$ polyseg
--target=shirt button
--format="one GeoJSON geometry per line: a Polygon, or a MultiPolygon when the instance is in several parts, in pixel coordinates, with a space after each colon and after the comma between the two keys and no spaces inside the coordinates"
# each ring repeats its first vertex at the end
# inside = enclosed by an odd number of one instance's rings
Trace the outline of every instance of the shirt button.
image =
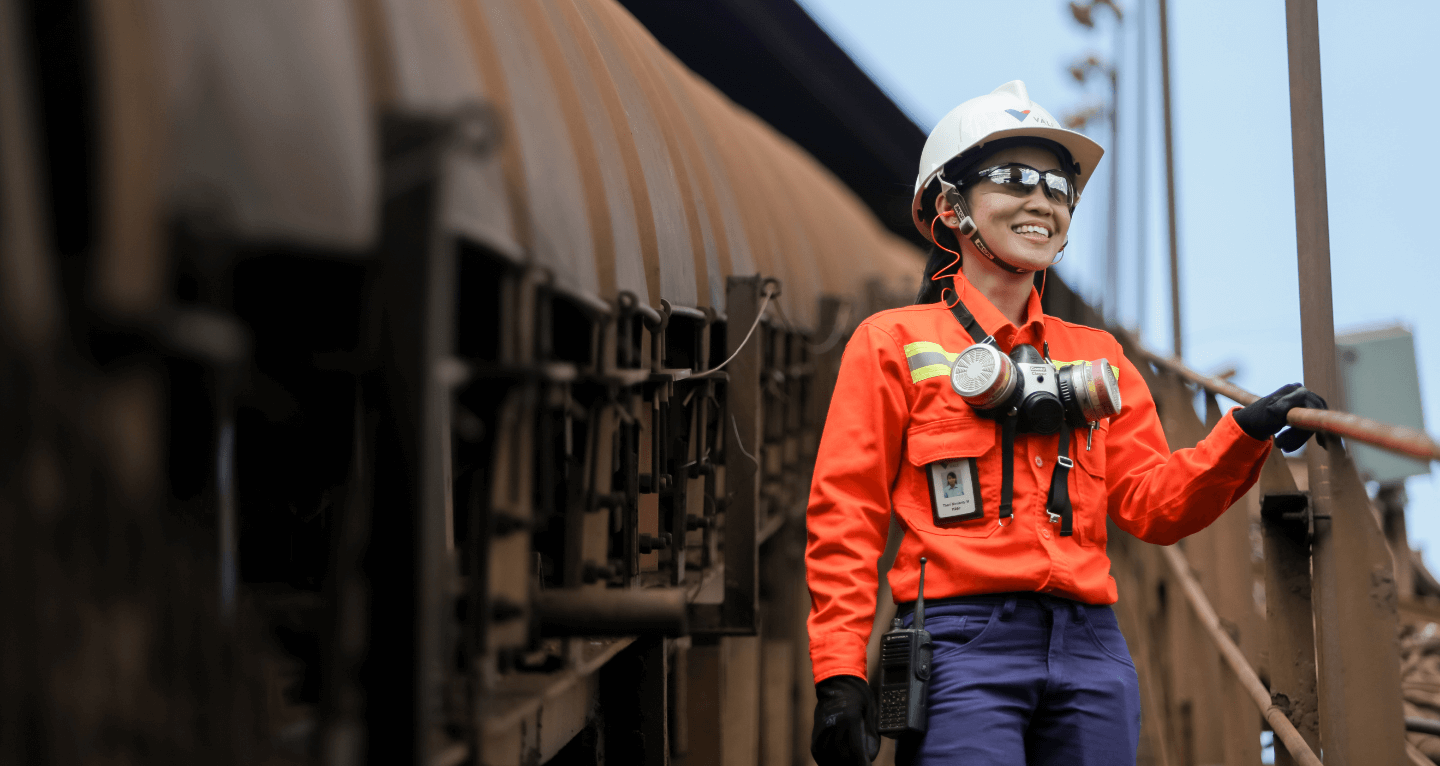
{"type": "Polygon", "coordinates": [[[1043,538],[1047,539],[1047,540],[1051,538],[1051,532],[1047,529],[1042,529],[1041,533],[1043,538]]]}
{"type": "Polygon", "coordinates": [[[1043,467],[1043,459],[1039,456],[1035,456],[1035,464],[1039,467],[1043,467]]]}

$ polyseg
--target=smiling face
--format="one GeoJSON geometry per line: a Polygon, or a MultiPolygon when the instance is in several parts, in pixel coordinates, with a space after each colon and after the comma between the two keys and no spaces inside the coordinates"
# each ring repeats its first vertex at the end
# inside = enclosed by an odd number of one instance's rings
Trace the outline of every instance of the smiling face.
{"type": "MultiPolygon", "coordinates": [[[[1065,203],[1050,199],[1039,184],[1025,197],[1014,196],[988,179],[967,183],[963,192],[970,207],[971,215],[988,247],[1000,258],[1014,266],[1032,271],[1039,271],[1051,265],[1066,241],[1071,213],[1065,203]]],[[[1008,163],[1020,163],[1042,171],[1061,170],[1061,163],[1050,150],[1034,146],[1018,146],[998,151],[975,166],[976,170],[1008,163]]],[[[960,238],[968,271],[973,263],[981,268],[1000,269],[978,253],[968,238],[960,238]]],[[[956,227],[956,216],[947,215],[951,207],[940,194],[936,205],[946,225],[956,227]]]]}

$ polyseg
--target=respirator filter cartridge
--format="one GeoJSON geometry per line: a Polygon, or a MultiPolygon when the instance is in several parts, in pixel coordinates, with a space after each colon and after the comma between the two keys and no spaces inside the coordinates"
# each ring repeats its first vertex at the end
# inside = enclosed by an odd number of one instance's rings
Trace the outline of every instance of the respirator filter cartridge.
{"type": "Polygon", "coordinates": [[[963,400],[977,410],[988,411],[1000,406],[1013,396],[1018,383],[1014,361],[993,345],[983,343],[973,345],[963,351],[956,359],[951,368],[951,386],[963,400]]]}
{"type": "Polygon", "coordinates": [[[1114,370],[1106,358],[1096,360],[1077,362],[1061,368],[1058,374],[1060,398],[1065,403],[1068,417],[1073,423],[1097,422],[1117,414],[1121,409],[1121,398],[1114,370]]]}

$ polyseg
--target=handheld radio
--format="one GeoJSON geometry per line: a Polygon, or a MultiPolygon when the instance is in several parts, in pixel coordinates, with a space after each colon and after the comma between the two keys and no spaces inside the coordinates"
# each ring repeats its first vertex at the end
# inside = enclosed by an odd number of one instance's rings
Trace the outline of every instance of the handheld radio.
{"type": "Polygon", "coordinates": [[[881,673],[879,703],[879,733],[894,738],[910,734],[925,733],[928,721],[927,700],[933,647],[930,634],[924,629],[924,572],[926,561],[922,556],[918,597],[915,603],[913,628],[903,628],[903,619],[896,617],[892,623],[892,629],[882,637],[880,652],[881,673]]]}

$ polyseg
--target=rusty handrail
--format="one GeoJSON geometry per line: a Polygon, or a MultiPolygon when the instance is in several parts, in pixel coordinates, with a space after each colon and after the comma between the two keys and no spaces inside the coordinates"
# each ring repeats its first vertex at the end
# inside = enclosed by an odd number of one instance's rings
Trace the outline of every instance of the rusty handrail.
{"type": "Polygon", "coordinates": [[[1180,550],[1173,546],[1163,546],[1161,551],[1197,617],[1244,689],[1262,713],[1277,737],[1296,762],[1305,766],[1324,766],[1282,709],[1273,704],[1270,693],[1233,640],[1223,628],[1216,612],[1191,572],[1188,560],[1180,550]]]}
{"type": "MultiPolygon", "coordinates": [[[[1290,425],[1307,429],[1327,432],[1421,460],[1440,460],[1440,445],[1423,430],[1386,424],[1356,415],[1339,411],[1296,408],[1289,412],[1288,421],[1290,425]]],[[[1176,359],[1162,356],[1142,348],[1141,352],[1152,362],[1213,393],[1225,396],[1243,405],[1255,402],[1259,397],[1225,380],[1192,370],[1176,359]]]]}

